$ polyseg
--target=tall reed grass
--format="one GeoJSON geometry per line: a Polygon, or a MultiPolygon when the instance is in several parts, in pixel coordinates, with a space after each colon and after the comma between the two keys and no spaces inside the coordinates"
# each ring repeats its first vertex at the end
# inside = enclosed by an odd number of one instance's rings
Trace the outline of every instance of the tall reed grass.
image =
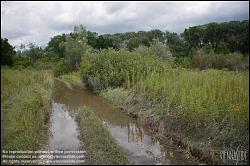
{"type": "Polygon", "coordinates": [[[165,108],[165,112],[182,117],[182,121],[175,123],[176,127],[172,127],[176,132],[176,128],[182,129],[181,132],[188,136],[199,139],[206,139],[216,145],[230,147],[238,147],[245,148],[248,146],[249,136],[248,127],[249,129],[249,83],[248,85],[249,79],[248,72],[237,73],[226,71],[214,70],[196,71],[192,71],[180,69],[172,69],[160,75],[156,73],[152,73],[144,80],[135,84],[134,89],[136,93],[144,95],[152,100],[156,100],[160,103],[163,103],[165,108]]]}
{"type": "Polygon", "coordinates": [[[198,142],[200,147],[218,147],[219,149],[228,148],[248,150],[249,140],[249,72],[235,72],[210,69],[201,71],[181,68],[173,68],[146,52],[132,52],[122,51],[107,50],[90,55],[84,58],[81,67],[81,79],[88,83],[92,89],[98,89],[101,95],[117,106],[148,121],[150,126],[162,131],[164,135],[171,133],[189,141],[198,142]]]}
{"type": "Polygon", "coordinates": [[[49,117],[51,110],[52,93],[53,81],[53,77],[52,72],[48,71],[20,70],[6,69],[1,69],[1,109],[3,117],[2,125],[3,139],[3,148],[6,150],[38,150],[46,140],[48,127],[49,117]]]}

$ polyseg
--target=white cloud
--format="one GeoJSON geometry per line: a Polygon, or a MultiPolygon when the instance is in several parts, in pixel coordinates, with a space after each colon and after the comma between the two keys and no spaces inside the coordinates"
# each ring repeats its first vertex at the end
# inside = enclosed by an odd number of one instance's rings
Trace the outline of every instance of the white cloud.
{"type": "Polygon", "coordinates": [[[248,19],[249,11],[249,2],[193,2],[110,2],[54,2],[28,2],[1,1],[1,36],[8,38],[11,44],[15,45],[19,45],[22,43],[34,42],[39,45],[45,45],[53,35],[70,32],[75,24],[82,24],[92,31],[95,31],[99,33],[113,33],[131,31],[148,30],[157,28],[163,30],[168,30],[180,33],[183,32],[184,28],[194,25],[207,23],[210,22],[220,22],[234,20],[239,20],[248,19]]]}

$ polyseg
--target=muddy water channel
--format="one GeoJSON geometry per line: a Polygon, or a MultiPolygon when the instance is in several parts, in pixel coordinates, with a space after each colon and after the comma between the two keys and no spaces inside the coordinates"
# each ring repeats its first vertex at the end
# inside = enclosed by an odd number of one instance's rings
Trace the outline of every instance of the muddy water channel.
{"type": "Polygon", "coordinates": [[[79,133],[77,124],[74,119],[74,118],[69,115],[70,110],[78,109],[83,106],[89,106],[102,121],[116,141],[121,146],[124,153],[133,164],[196,164],[191,159],[187,159],[187,155],[182,152],[172,145],[162,144],[154,138],[151,132],[137,120],[129,116],[125,113],[115,108],[102,98],[85,89],[76,88],[72,89],[68,88],[62,81],[56,81],[55,92],[53,98],[53,111],[51,119],[52,123],[51,128],[52,135],[49,141],[49,147],[52,149],[75,150],[83,148],[79,139],[79,133]]]}

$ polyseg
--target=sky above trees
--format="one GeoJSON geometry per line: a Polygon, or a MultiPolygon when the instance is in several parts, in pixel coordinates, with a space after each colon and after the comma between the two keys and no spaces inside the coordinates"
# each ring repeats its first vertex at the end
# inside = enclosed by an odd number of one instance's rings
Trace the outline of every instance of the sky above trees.
{"type": "Polygon", "coordinates": [[[100,34],[124,32],[157,29],[164,31],[166,30],[179,33],[183,32],[186,27],[213,22],[220,22],[236,20],[244,20],[249,19],[249,1],[241,2],[240,1],[234,2],[177,2],[12,2],[1,1],[1,37],[8,38],[10,43],[16,47],[22,43],[26,44],[33,42],[41,46],[45,46],[52,36],[63,33],[67,33],[73,30],[73,26],[76,25],[82,24],[92,31],[94,31],[100,34]]]}

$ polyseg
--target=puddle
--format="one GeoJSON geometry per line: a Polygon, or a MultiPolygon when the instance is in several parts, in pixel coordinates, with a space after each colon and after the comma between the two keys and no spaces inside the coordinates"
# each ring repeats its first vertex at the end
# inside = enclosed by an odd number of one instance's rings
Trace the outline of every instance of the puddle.
{"type": "Polygon", "coordinates": [[[53,111],[51,121],[51,127],[50,129],[51,135],[49,139],[49,149],[52,150],[81,150],[81,144],[79,138],[79,131],[77,125],[73,117],[70,116],[66,106],[63,104],[58,103],[54,102],[53,105],[53,111]]]}
{"type": "Polygon", "coordinates": [[[84,153],[80,154],[77,152],[82,151],[84,151],[84,147],[82,145],[79,137],[80,137],[78,126],[74,118],[70,113],[67,106],[64,104],[53,101],[52,106],[52,112],[50,120],[50,135],[48,140],[48,144],[41,150],[44,151],[48,151],[51,153],[40,155],[39,156],[38,164],[59,165],[77,165],[82,164],[84,163],[84,153]],[[83,157],[76,159],[75,157],[81,155],[83,155],[83,157]],[[75,163],[82,159],[83,162],[77,163],[75,163]]]}
{"type": "Polygon", "coordinates": [[[173,146],[169,145],[163,145],[153,137],[152,133],[148,131],[146,127],[141,124],[135,119],[129,116],[121,111],[116,109],[102,98],[94,94],[90,90],[76,88],[70,89],[61,82],[56,80],[56,90],[53,99],[54,99],[52,121],[52,131],[54,132],[54,136],[50,140],[50,147],[56,149],[60,148],[65,149],[77,149],[81,147],[78,135],[79,135],[76,122],[69,115],[67,110],[76,109],[83,106],[87,106],[93,109],[95,113],[102,121],[116,141],[121,146],[123,151],[133,164],[142,164],[146,165],[151,164],[195,164],[195,162],[189,159],[182,153],[173,146]]]}

